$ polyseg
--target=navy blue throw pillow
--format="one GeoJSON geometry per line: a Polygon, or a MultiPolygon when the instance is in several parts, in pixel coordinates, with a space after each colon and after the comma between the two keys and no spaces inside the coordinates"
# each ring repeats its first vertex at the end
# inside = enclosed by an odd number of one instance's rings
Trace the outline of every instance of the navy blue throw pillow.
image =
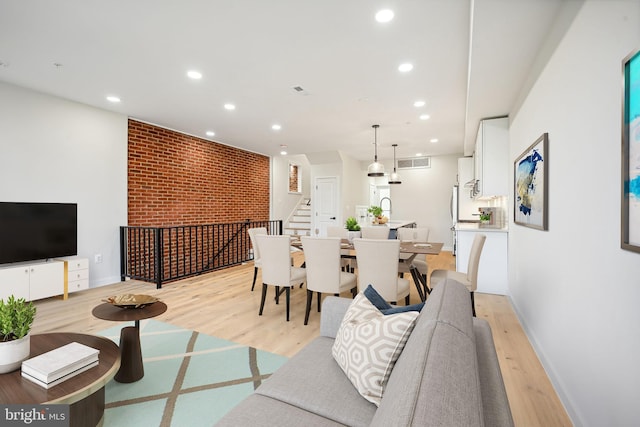
{"type": "Polygon", "coordinates": [[[364,291],[364,296],[377,308],[381,311],[383,310],[392,308],[392,306],[388,303],[386,301],[373,287],[370,283],[364,291]]]}
{"type": "Polygon", "coordinates": [[[368,300],[385,315],[400,313],[410,311],[416,311],[420,312],[423,306],[424,306],[424,302],[416,304],[405,306],[392,306],[391,304],[387,303],[385,299],[381,297],[375,289],[374,289],[370,283],[363,293],[368,300]]]}
{"type": "Polygon", "coordinates": [[[422,309],[425,303],[421,301],[421,303],[409,305],[407,306],[395,306],[391,308],[380,311],[385,315],[387,315],[401,313],[405,312],[414,311],[420,312],[422,309]]]}

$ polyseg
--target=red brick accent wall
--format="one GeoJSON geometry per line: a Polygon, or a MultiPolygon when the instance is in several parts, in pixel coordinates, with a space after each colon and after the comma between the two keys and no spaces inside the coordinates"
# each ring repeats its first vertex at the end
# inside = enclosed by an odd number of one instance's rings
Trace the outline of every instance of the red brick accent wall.
{"type": "Polygon", "coordinates": [[[270,166],[268,157],[130,119],[128,123],[128,226],[170,226],[238,222],[248,220],[269,220],[269,188],[270,166]]]}

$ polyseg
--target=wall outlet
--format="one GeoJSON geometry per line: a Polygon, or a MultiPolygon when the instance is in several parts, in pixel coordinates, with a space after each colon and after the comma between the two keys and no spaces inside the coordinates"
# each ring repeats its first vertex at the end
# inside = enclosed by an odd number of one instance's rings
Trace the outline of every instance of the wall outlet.
{"type": "Polygon", "coordinates": [[[102,263],[103,261],[103,259],[102,254],[95,254],[94,259],[95,263],[102,263]]]}

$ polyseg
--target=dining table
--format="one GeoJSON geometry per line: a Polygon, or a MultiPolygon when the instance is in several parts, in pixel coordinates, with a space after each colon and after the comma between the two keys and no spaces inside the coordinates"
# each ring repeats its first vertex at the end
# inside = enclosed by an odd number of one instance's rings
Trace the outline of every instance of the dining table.
{"type": "MultiPolygon", "coordinates": [[[[441,242],[426,242],[400,241],[400,253],[409,254],[409,257],[399,260],[399,262],[404,263],[404,267],[411,274],[421,301],[425,301],[431,290],[428,286],[426,278],[421,275],[416,267],[411,264],[417,255],[438,255],[441,251],[444,244],[441,242]]],[[[350,254],[343,254],[342,257],[349,258],[356,258],[354,244],[347,239],[341,239],[341,249],[350,251],[350,254]]],[[[303,249],[302,244],[299,238],[292,238],[291,245],[296,248],[303,249]]],[[[402,273],[404,269],[399,269],[402,273]]]]}

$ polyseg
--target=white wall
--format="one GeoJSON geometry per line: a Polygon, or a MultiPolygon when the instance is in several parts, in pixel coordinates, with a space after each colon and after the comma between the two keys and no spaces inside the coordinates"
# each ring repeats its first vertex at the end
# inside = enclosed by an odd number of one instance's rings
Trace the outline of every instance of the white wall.
{"type": "Polygon", "coordinates": [[[47,202],[69,202],[78,204],[78,255],[89,258],[91,288],[120,281],[119,249],[119,226],[127,224],[127,117],[7,84],[0,83],[0,201],[47,202]],[[94,263],[94,254],[102,254],[103,262],[99,264],[94,263]]]}
{"type": "Polygon", "coordinates": [[[342,197],[342,204],[343,208],[341,212],[342,217],[338,219],[343,226],[348,217],[356,216],[355,211],[356,205],[367,204],[363,199],[362,194],[363,182],[362,177],[364,172],[360,168],[360,162],[342,152],[340,154],[343,162],[342,197]]]}
{"type": "MultiPolygon", "coordinates": [[[[391,220],[415,220],[418,226],[430,228],[429,240],[444,243],[443,250],[452,250],[453,246],[452,221],[450,206],[453,186],[457,183],[457,159],[463,155],[461,154],[431,157],[431,168],[419,169],[397,169],[403,184],[390,186],[392,205],[391,220]]],[[[373,178],[366,177],[368,163],[361,163],[361,168],[363,199],[360,204],[369,205],[369,184],[386,185],[389,177],[373,178]]],[[[393,161],[383,162],[387,174],[393,171],[393,161]]]]}
{"type": "Polygon", "coordinates": [[[542,133],[549,132],[549,232],[538,231],[513,224],[513,198],[510,202],[509,261],[511,297],[525,329],[575,424],[587,426],[629,426],[638,424],[640,415],[640,254],[620,250],[620,214],[621,64],[623,58],[634,49],[640,47],[640,1],[599,0],[586,2],[529,93],[515,117],[511,117],[510,140],[510,156],[511,162],[542,133]]]}
{"type": "MultiPolygon", "coordinates": [[[[444,250],[451,250],[453,246],[453,240],[451,228],[452,222],[450,211],[450,205],[453,187],[456,183],[457,171],[457,160],[461,155],[437,156],[431,156],[431,168],[421,169],[404,169],[398,170],[403,184],[390,185],[392,205],[392,220],[415,220],[420,227],[430,227],[429,240],[436,242],[444,242],[444,250]]],[[[392,163],[387,170],[390,172],[394,169],[392,163]]],[[[385,168],[389,167],[385,163],[385,168]]]]}
{"type": "Polygon", "coordinates": [[[302,197],[310,197],[310,166],[306,156],[302,155],[290,156],[271,157],[271,194],[270,219],[275,220],[284,220],[283,228],[287,226],[286,220],[297,208],[302,197]],[[299,166],[300,175],[302,180],[302,194],[289,193],[288,189],[289,181],[289,163],[293,163],[299,166]]]}

